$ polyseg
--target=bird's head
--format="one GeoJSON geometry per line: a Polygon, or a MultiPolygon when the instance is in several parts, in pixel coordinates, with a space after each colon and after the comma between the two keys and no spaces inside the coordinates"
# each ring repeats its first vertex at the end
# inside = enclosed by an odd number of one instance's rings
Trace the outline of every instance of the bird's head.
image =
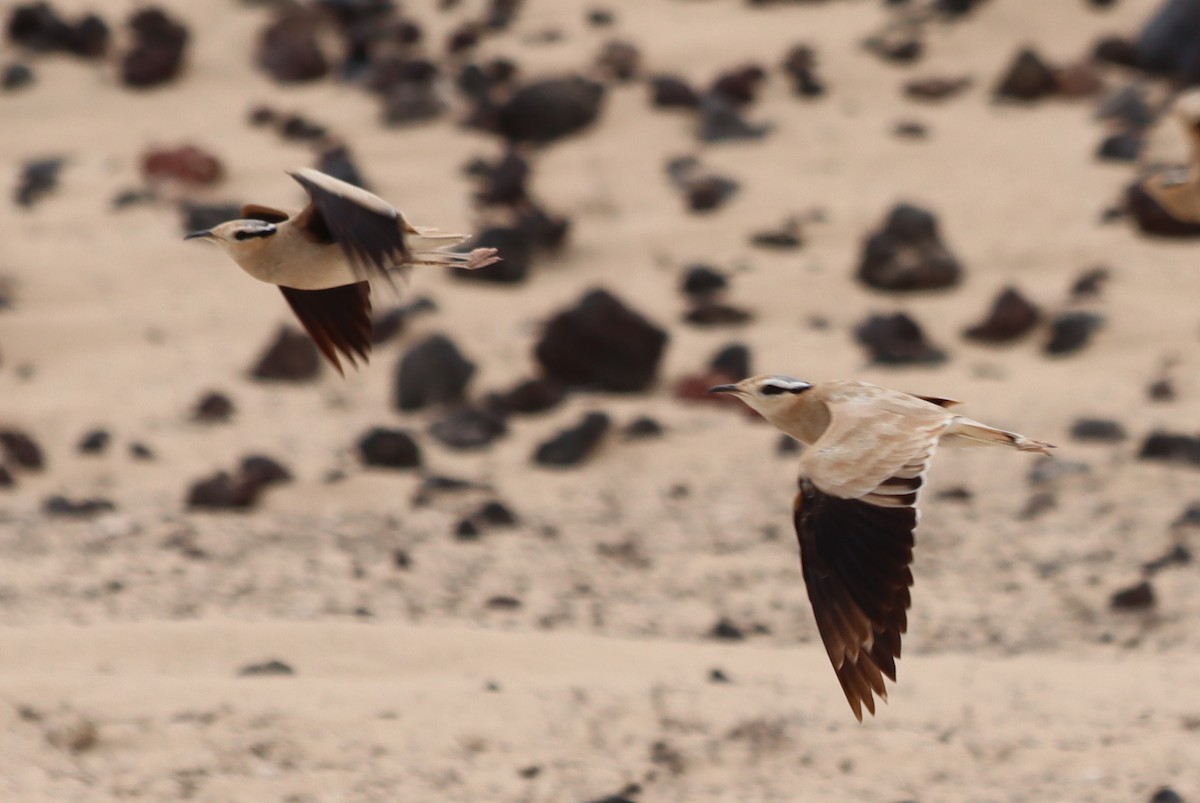
{"type": "Polygon", "coordinates": [[[793,409],[797,396],[812,388],[811,383],[788,376],[775,374],[750,377],[733,384],[719,385],[708,389],[708,393],[727,393],[735,396],[776,425],[793,409]]]}
{"type": "Polygon", "coordinates": [[[212,228],[189,233],[184,239],[206,239],[218,245],[236,259],[250,254],[261,248],[277,231],[277,225],[260,220],[241,219],[224,222],[212,228]]]}

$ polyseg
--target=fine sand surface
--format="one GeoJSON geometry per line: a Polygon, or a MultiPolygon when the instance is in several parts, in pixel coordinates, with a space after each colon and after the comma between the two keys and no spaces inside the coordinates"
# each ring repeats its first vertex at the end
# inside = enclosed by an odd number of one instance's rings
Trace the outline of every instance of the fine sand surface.
{"type": "MultiPolygon", "coordinates": [[[[623,791],[634,801],[1145,801],[1162,785],[1200,801],[1200,582],[1195,561],[1157,573],[1153,611],[1111,611],[1110,595],[1139,581],[1143,565],[1179,544],[1198,550],[1197,532],[1170,526],[1200,491],[1196,470],[1136,460],[1138,445],[1155,428],[1195,434],[1200,418],[1200,245],[1143,239],[1127,221],[1100,222],[1136,170],[1092,159],[1104,131],[1090,99],[1008,107],[990,102],[990,87],[1022,44],[1060,63],[1081,58],[1100,34],[1135,32],[1158,3],[1127,0],[1100,14],[1081,1],[990,0],[965,21],[932,28],[921,63],[900,69],[864,52],[859,43],[887,19],[881,3],[613,2],[615,28],[587,27],[584,1],[529,0],[510,32],[483,41],[482,54],[512,56],[530,76],[581,68],[613,34],[638,43],[648,72],[676,71],[699,83],[750,59],[772,68],[749,118],[775,124],[763,141],[697,146],[686,115],[650,110],[644,85],[616,86],[594,127],[535,155],[535,194],[574,222],[568,249],[540,260],[523,286],[480,285],[419,269],[410,289],[438,303],[360,371],[295,386],[254,383],[246,371],[289,314],[277,290],[254,282],[207,244],[186,242],[170,204],[111,211],[110,198],[139,181],[139,155],[149,145],[199,144],[224,160],[228,180],[191,198],[297,205],[302,195],[282,170],[312,162],[307,149],[245,124],[246,111],[262,101],[322,121],[346,139],[375,190],[420,224],[470,231],[475,219],[464,162],[501,153],[495,139],[442,120],[410,128],[381,128],[375,99],[334,81],[280,90],[252,66],[253,40],[269,13],[262,6],[176,1],[162,4],[192,28],[189,69],[175,85],[139,94],[121,88],[107,68],[62,57],[36,59],[37,85],[0,98],[0,174],[11,188],[25,158],[65,155],[60,189],[29,211],[0,200],[0,274],[16,286],[14,308],[0,311],[0,425],[26,430],[42,445],[48,466],[0,492],[0,800],[407,801],[589,801],[623,791]],[[1054,507],[1023,519],[1035,457],[996,449],[940,453],[923,504],[908,632],[891,701],[860,726],[846,705],[811,619],[790,522],[796,455],[777,455],[775,431],[727,408],[677,401],[672,385],[733,339],[750,346],[754,369],[817,378],[854,377],[968,401],[967,414],[1061,447],[1054,507]],[[399,414],[390,405],[394,362],[424,335],[444,331],[477,366],[473,397],[531,376],[540,324],[593,286],[604,286],[671,334],[655,389],[639,395],[576,394],[547,414],[511,419],[509,435],[482,453],[452,453],[424,433],[439,411],[399,414]],[[867,290],[852,280],[863,238],[900,199],[935,211],[944,241],[967,268],[961,288],[899,298],[867,290]],[[1044,332],[1002,350],[969,344],[959,336],[1009,283],[1051,312],[1074,306],[1104,315],[1105,326],[1082,352],[1056,359],[1041,354],[1044,332]],[[249,513],[187,512],[187,487],[249,453],[268,453],[296,475],[249,513]],[[361,469],[352,445],[372,425],[414,430],[429,470],[491,486],[413,507],[419,474],[361,469]],[[616,431],[585,466],[555,471],[531,465],[533,447],[589,410],[607,411],[617,428],[644,414],[664,424],[664,438],[626,443],[616,431]],[[938,368],[871,367],[852,330],[870,312],[908,311],[950,355],[938,368]],[[746,327],[699,329],[682,324],[681,267],[697,260],[732,271],[731,301],[756,313],[746,327]],[[689,215],[662,170],[667,158],[692,153],[743,187],[714,214],[689,215]],[[815,45],[828,96],[799,101],[774,65],[798,41],[815,45]],[[453,538],[455,522],[491,497],[512,507],[520,524],[467,542],[453,538]],[[916,105],[900,92],[909,76],[970,74],[975,85],[943,105],[916,105]],[[817,208],[798,252],[751,249],[749,233],[817,208]],[[1118,419],[1131,437],[1112,446],[1071,443],[1066,433],[1080,415],[1118,419]],[[52,494],[112,499],[116,511],[84,520],[47,517],[41,503],[52,494]],[[191,423],[191,406],[208,389],[225,391],[238,407],[231,424],[191,423]],[[1113,276],[1098,300],[1069,306],[1068,288],[1084,269],[1104,264],[1113,276]],[[1172,360],[1177,400],[1151,406],[1144,390],[1172,360]],[[95,426],[114,434],[106,455],[79,455],[77,440],[95,426]],[[274,659],[293,668],[291,676],[239,677],[240,668],[274,659]],[[898,119],[924,122],[930,136],[914,142],[890,134],[898,119]],[[735,644],[707,636],[722,617],[747,633],[735,644]],[[129,457],[133,440],[153,448],[153,462],[129,457]],[[968,502],[937,496],[950,488],[970,489],[968,502]],[[561,41],[530,42],[555,27],[561,41]]],[[[427,2],[405,3],[437,42],[477,1],[448,18],[427,2]]],[[[118,27],[134,3],[71,0],[63,11],[99,10],[118,27]]],[[[1152,134],[1155,151],[1182,160],[1185,145],[1169,120],[1152,134]]]]}

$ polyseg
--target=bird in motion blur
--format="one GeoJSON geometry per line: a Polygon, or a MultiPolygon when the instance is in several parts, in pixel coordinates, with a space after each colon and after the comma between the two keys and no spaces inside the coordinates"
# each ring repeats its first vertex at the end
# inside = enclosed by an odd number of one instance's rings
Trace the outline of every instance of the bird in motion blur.
{"type": "Polygon", "coordinates": [[[942,398],[911,395],[861,381],[839,380],[812,383],[783,375],[761,375],[708,389],[710,393],[731,393],[767,419],[774,426],[808,446],[800,460],[799,492],[793,505],[793,519],[799,541],[802,570],[818,629],[846,698],[859,722],[863,707],[875,714],[874,694],[887,701],[884,676],[894,682],[911,600],[913,533],[918,521],[917,499],[937,446],[1003,446],[1047,455],[1053,446],[977,422],[947,410],[959,402],[942,398]]]}
{"type": "Polygon", "coordinates": [[[370,282],[376,280],[395,290],[394,276],[406,277],[411,265],[430,265],[476,269],[499,261],[495,248],[478,248],[466,253],[452,253],[437,248],[456,245],[468,237],[410,225],[399,211],[373,193],[312,169],[303,168],[288,172],[303,187],[311,201],[298,213],[250,203],[241,209],[241,218],[188,234],[185,239],[202,238],[217,244],[252,277],[279,286],[288,304],[324,356],[342,374],[339,353],[356,365],[356,358],[367,361],[371,346],[370,282]]]}

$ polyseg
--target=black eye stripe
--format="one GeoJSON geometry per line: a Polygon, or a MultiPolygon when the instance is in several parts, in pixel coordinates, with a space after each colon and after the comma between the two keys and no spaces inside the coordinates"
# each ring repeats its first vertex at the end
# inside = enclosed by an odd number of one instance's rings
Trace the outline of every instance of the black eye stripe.
{"type": "Polygon", "coordinates": [[[787,392],[787,393],[798,394],[810,389],[812,385],[804,383],[798,383],[793,386],[787,386],[775,383],[769,383],[762,386],[760,392],[764,395],[778,395],[787,392]]]}
{"type": "Polygon", "coordinates": [[[268,237],[277,232],[275,226],[266,226],[258,229],[243,229],[235,232],[234,237],[236,240],[243,241],[247,239],[258,237],[268,237]]]}

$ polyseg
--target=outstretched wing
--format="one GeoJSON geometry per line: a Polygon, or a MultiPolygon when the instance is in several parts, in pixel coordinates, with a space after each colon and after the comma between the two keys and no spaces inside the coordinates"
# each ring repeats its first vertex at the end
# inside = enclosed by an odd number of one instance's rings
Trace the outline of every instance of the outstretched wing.
{"type": "Polygon", "coordinates": [[[405,223],[399,212],[382,199],[367,191],[309,168],[302,168],[289,173],[308,193],[312,203],[297,216],[296,225],[314,242],[335,243],[342,249],[358,277],[365,280],[379,276],[391,280],[388,271],[410,260],[404,237],[405,223]]]}
{"type": "Polygon", "coordinates": [[[357,365],[356,357],[366,363],[370,354],[372,326],[369,282],[362,282],[319,290],[304,290],[281,286],[282,294],[301,323],[319,349],[340,374],[344,373],[338,357],[339,352],[347,358],[352,365],[357,365]]]}
{"type": "Polygon", "coordinates": [[[875,410],[867,426],[866,409],[842,403],[831,407],[831,424],[801,460],[800,491],[795,500],[794,517],[807,591],[821,638],[851,708],[861,722],[863,706],[874,715],[874,696],[887,700],[884,678],[896,681],[896,660],[901,655],[901,636],[906,630],[912,578],[913,532],[919,519],[916,500],[947,418],[915,423],[911,417],[875,410]]]}

